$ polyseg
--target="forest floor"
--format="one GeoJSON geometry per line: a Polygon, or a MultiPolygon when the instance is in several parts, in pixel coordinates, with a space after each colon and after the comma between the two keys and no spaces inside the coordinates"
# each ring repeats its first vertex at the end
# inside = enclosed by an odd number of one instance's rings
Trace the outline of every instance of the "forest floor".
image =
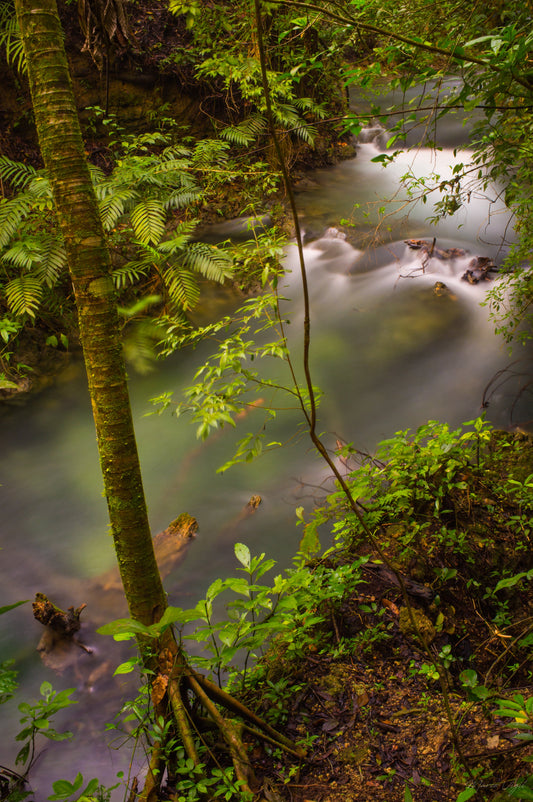
{"type": "MultiPolygon", "coordinates": [[[[519,791],[533,759],[533,715],[516,713],[515,719],[503,716],[497,699],[533,698],[532,660],[533,598],[531,583],[518,582],[495,595],[488,592],[508,565],[510,572],[531,569],[531,526],[519,531],[512,526],[513,517],[524,513],[497,493],[494,472],[471,473],[465,487],[456,489],[449,499],[457,530],[466,533],[460,550],[439,542],[439,528],[450,512],[433,521],[418,546],[418,558],[404,548],[391,522],[385,547],[393,565],[404,576],[405,594],[399,586],[394,572],[374,560],[368,563],[356,591],[330,610],[330,624],[298,664],[285,664],[282,651],[271,653],[271,686],[280,688],[290,675],[275,724],[296,740],[305,733],[313,739],[305,762],[298,767],[258,751],[254,763],[262,765],[271,782],[262,789],[268,801],[287,800],[294,802],[410,802],[453,802],[472,798],[486,800],[533,799],[531,785],[519,791]],[[411,626],[412,614],[426,644],[411,626]],[[435,577],[449,576],[444,583],[435,577]]],[[[533,470],[533,440],[523,435],[503,435],[509,445],[507,468],[500,466],[500,475],[512,466],[523,476],[533,470]]],[[[259,712],[272,715],[272,693],[265,693],[259,712]]],[[[341,558],[347,561],[366,551],[361,545],[341,558]]],[[[529,493],[529,511],[533,502],[533,494],[529,493]]]]}

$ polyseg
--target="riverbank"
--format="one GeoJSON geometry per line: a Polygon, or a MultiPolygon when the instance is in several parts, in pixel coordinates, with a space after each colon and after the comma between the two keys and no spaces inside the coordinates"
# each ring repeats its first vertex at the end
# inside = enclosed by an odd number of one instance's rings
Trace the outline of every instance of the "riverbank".
{"type": "Polygon", "coordinates": [[[533,738],[530,711],[533,692],[531,657],[532,586],[530,581],[533,502],[533,441],[531,437],[479,430],[483,439],[476,457],[475,438],[461,440],[436,425],[429,439],[413,436],[404,440],[421,451],[405,451],[403,464],[397,459],[402,437],[389,447],[389,463],[376,461],[372,470],[382,489],[360,507],[367,520],[375,520],[376,507],[384,511],[374,536],[379,539],[379,552],[359,533],[347,530],[342,546],[309,570],[330,570],[335,594],[309,605],[309,613],[322,619],[311,631],[281,632],[263,663],[262,678],[244,700],[259,699],[258,712],[308,748],[307,759],[300,764],[255,748],[253,762],[264,770],[268,799],[326,802],[455,802],[461,800],[528,799],[533,738]],[[337,587],[339,568],[351,566],[365,555],[357,587],[340,595],[337,587]],[[294,658],[300,636],[300,656],[294,658]]]}

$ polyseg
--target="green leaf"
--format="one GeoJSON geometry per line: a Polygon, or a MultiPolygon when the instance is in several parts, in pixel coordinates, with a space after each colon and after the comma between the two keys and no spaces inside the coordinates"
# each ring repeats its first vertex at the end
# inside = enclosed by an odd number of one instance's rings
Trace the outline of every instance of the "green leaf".
{"type": "Polygon", "coordinates": [[[66,798],[76,791],[73,784],[66,780],[58,780],[52,783],[54,794],[48,797],[48,800],[57,800],[66,798]]]}
{"type": "Polygon", "coordinates": [[[0,615],[5,613],[22,605],[26,603],[30,600],[22,600],[24,601],[19,601],[12,604],[1,607],[0,608],[0,615]]]}
{"type": "Polygon", "coordinates": [[[507,796],[508,796],[514,799],[527,800],[533,800],[533,790],[525,785],[520,785],[518,786],[514,786],[511,788],[506,789],[507,796]]]}
{"type": "Polygon", "coordinates": [[[121,664],[117,667],[113,673],[113,675],[117,675],[131,673],[139,664],[138,658],[133,658],[121,664]]]}
{"type": "Polygon", "coordinates": [[[465,802],[473,797],[477,792],[475,788],[469,787],[463,791],[458,795],[456,802],[465,802]]]}
{"type": "Polygon", "coordinates": [[[116,636],[114,635],[127,635],[132,637],[138,634],[149,634],[149,628],[141,623],[132,619],[118,619],[116,620],[104,625],[97,630],[99,634],[116,636]]]}
{"type": "Polygon", "coordinates": [[[244,544],[240,543],[236,543],[234,547],[235,556],[241,564],[245,569],[249,570],[251,557],[249,548],[244,544]]]}
{"type": "Polygon", "coordinates": [[[153,199],[139,202],[131,212],[131,220],[135,234],[142,244],[147,245],[151,244],[156,245],[161,239],[165,230],[165,222],[166,216],[163,204],[158,200],[153,199]]]}
{"type": "Polygon", "coordinates": [[[523,572],[513,576],[499,581],[495,588],[495,592],[505,588],[512,587],[519,583],[522,579],[528,576],[527,572],[523,572]]]}
{"type": "Polygon", "coordinates": [[[304,534],[299,545],[299,552],[308,557],[320,551],[321,545],[317,531],[316,520],[311,523],[305,525],[304,534]]]}
{"type": "Polygon", "coordinates": [[[26,314],[34,318],[41,301],[43,290],[41,282],[37,279],[31,276],[25,275],[13,279],[6,285],[4,289],[9,308],[17,315],[22,315],[26,314]]]}

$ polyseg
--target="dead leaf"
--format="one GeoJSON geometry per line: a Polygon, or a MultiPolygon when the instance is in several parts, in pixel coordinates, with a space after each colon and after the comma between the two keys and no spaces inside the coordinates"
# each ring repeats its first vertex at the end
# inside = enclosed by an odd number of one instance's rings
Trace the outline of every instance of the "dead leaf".
{"type": "Polygon", "coordinates": [[[161,702],[165,694],[168,684],[168,676],[160,674],[158,674],[154,680],[152,684],[151,691],[151,697],[153,705],[156,706],[161,702]]]}

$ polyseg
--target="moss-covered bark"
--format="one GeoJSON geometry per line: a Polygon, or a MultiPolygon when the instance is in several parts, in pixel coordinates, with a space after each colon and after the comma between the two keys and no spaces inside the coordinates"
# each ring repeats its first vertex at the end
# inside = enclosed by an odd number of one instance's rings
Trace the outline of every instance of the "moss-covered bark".
{"type": "Polygon", "coordinates": [[[60,227],[65,241],[78,312],[80,332],[96,429],[103,478],[116,554],[131,616],[147,625],[160,617],[166,602],[153,551],[128,394],[127,380],[120,339],[116,301],[110,273],[110,259],[84,150],[55,0],[16,0],[17,14],[24,44],[37,131],[44,162],[51,182],[60,227]]]}

